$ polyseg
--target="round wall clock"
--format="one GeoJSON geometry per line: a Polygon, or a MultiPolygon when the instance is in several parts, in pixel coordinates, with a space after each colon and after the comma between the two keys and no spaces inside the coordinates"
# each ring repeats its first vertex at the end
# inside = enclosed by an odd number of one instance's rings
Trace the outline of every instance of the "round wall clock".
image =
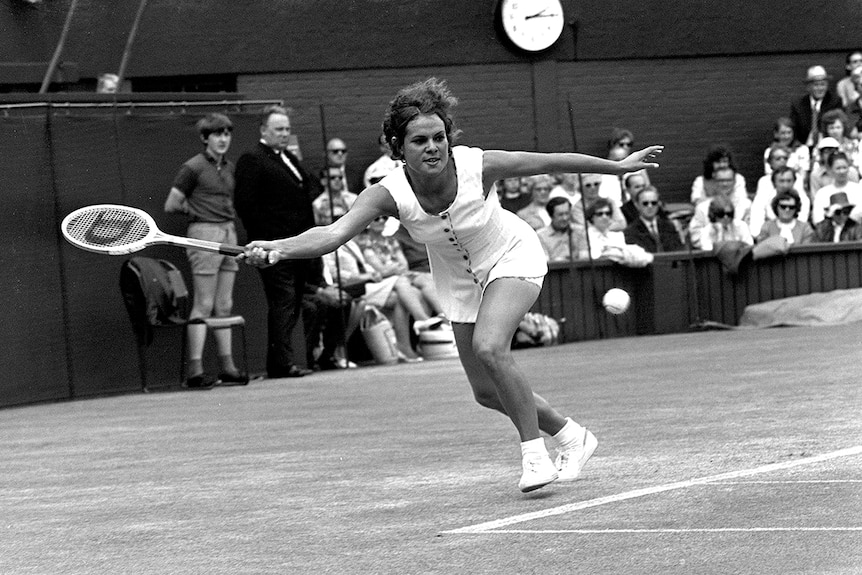
{"type": "Polygon", "coordinates": [[[560,38],[564,27],[564,17],[563,10],[560,0],[500,0],[496,16],[498,25],[508,41],[512,43],[516,48],[533,53],[548,49],[560,38]]]}

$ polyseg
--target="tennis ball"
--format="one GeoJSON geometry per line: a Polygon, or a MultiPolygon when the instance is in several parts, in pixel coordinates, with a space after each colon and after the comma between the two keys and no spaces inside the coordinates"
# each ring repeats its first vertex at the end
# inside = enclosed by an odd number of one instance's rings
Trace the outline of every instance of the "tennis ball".
{"type": "Polygon", "coordinates": [[[629,294],[625,291],[619,288],[612,288],[605,293],[602,300],[602,303],[605,309],[610,313],[616,315],[624,313],[628,309],[631,300],[629,294]]]}

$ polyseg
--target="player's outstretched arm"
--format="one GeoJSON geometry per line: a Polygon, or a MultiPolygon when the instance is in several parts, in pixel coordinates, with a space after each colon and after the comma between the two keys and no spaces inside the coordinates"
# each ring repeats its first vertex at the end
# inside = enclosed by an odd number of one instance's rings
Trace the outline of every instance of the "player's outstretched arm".
{"type": "Polygon", "coordinates": [[[396,214],[397,210],[394,200],[386,189],[378,185],[373,185],[360,194],[350,210],[343,216],[331,224],[324,226],[316,226],[296,236],[270,241],[256,240],[246,245],[244,253],[239,257],[248,263],[260,267],[271,265],[283,260],[315,258],[331,252],[361,232],[377,217],[383,215],[390,216],[396,214]]]}
{"type": "Polygon", "coordinates": [[[557,172],[568,173],[605,173],[619,175],[645,168],[658,168],[657,157],[663,150],[663,146],[656,145],[634,152],[622,160],[617,161],[579,153],[551,153],[493,150],[485,151],[483,159],[483,171],[485,181],[494,181],[507,178],[557,172]]]}

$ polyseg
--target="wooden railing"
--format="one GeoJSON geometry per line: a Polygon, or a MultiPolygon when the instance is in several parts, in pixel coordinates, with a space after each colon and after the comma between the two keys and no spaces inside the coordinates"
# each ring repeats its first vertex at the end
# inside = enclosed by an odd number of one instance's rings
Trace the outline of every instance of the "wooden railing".
{"type": "Polygon", "coordinates": [[[711,252],[679,252],[656,254],[654,263],[645,268],[635,269],[604,261],[577,261],[572,264],[552,263],[542,291],[534,310],[556,318],[566,318],[563,326],[564,342],[645,334],[680,333],[708,322],[737,325],[747,305],[760,302],[817,292],[862,287],[862,241],[837,244],[814,244],[792,247],[787,255],[745,262],[733,276],[711,252]],[[632,297],[632,305],[629,311],[619,316],[611,316],[601,306],[601,296],[612,287],[624,288],[632,297]]]}

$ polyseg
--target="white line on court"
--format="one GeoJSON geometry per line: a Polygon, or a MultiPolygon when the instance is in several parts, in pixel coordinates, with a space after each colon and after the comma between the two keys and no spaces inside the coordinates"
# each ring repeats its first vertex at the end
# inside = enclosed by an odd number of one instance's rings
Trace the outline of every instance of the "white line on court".
{"type": "Polygon", "coordinates": [[[834,459],[862,454],[862,445],[811,457],[715,475],[635,490],[614,495],[564,505],[535,512],[527,513],[442,532],[440,534],[481,534],[493,532],[508,526],[585,509],[669,491],[687,488],[698,485],[745,477],[817,463],[834,459]]]}
{"type": "Polygon", "coordinates": [[[484,533],[505,534],[628,534],[659,534],[712,533],[746,533],[769,532],[862,532],[862,527],[789,527],[785,528],[779,527],[753,527],[749,528],[683,528],[673,529],[669,528],[657,529],[578,529],[566,530],[556,529],[536,530],[502,529],[484,533]]]}

